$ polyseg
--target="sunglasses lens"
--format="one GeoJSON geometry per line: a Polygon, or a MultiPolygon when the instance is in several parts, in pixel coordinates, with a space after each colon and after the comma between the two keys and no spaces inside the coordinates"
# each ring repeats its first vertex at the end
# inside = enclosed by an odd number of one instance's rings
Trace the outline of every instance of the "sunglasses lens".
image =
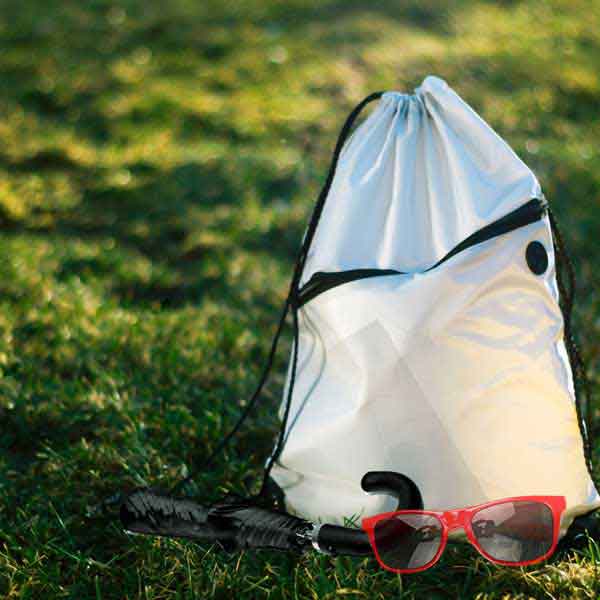
{"type": "Polygon", "coordinates": [[[431,515],[408,514],[404,515],[396,515],[377,522],[374,531],[375,545],[381,562],[388,567],[394,569],[417,569],[426,565],[434,558],[440,547],[442,535],[442,525],[438,518],[431,515]]]}
{"type": "Polygon", "coordinates": [[[545,504],[533,501],[513,501],[499,504],[482,509],[473,515],[471,523],[474,536],[481,549],[494,559],[516,563],[534,560],[542,557],[550,550],[554,537],[553,511],[545,504]]]}

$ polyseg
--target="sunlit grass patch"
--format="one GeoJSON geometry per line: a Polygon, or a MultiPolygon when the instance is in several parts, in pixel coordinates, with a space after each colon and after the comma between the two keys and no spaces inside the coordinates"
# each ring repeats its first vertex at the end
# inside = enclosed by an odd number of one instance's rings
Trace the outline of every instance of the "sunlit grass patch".
{"type": "MultiPolygon", "coordinates": [[[[200,464],[236,420],[256,382],[270,342],[308,216],[328,166],[336,135],[352,105],[379,88],[410,92],[429,73],[443,77],[494,126],[537,173],[572,248],[580,281],[576,320],[594,384],[599,384],[600,293],[598,287],[600,208],[600,39],[598,2],[526,0],[522,2],[422,1],[368,3],[336,0],[253,0],[243,3],[179,0],[170,3],[55,0],[27,2],[5,0],[0,11],[0,487],[0,593],[7,598],[447,598],[594,598],[599,595],[597,546],[531,569],[493,567],[470,548],[449,548],[438,567],[419,576],[401,577],[380,570],[373,560],[309,555],[297,557],[264,552],[227,555],[216,549],[183,542],[125,536],[114,521],[89,510],[114,491],[147,484],[166,488],[200,464]]],[[[285,339],[260,408],[213,469],[198,476],[197,490],[200,497],[216,498],[227,489],[253,492],[273,440],[290,336],[285,339]]]]}

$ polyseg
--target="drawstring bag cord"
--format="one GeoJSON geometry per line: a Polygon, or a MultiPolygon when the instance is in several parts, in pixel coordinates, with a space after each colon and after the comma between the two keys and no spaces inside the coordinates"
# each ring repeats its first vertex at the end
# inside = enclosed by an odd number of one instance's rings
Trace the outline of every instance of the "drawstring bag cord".
{"type": "MultiPolygon", "coordinates": [[[[202,465],[200,469],[206,469],[210,467],[240,429],[257,404],[272,368],[280,338],[290,309],[292,313],[293,338],[292,345],[292,362],[284,412],[276,445],[274,450],[267,462],[259,495],[263,499],[268,493],[268,483],[271,470],[283,450],[285,439],[297,369],[299,337],[298,312],[298,299],[299,285],[310,247],[314,237],[335,173],[341,152],[356,119],[366,105],[382,96],[383,92],[375,92],[366,97],[352,110],[339,134],[326,180],[317,200],[296,260],[291,284],[265,366],[255,391],[235,425],[217,446],[202,465]]],[[[180,481],[172,488],[171,493],[178,493],[195,478],[192,473],[180,481]]]]}
{"type": "Polygon", "coordinates": [[[598,489],[598,485],[594,476],[592,457],[594,433],[591,426],[590,417],[590,409],[592,402],[592,395],[591,388],[584,359],[575,341],[572,331],[572,310],[574,305],[576,289],[576,278],[572,262],[566,249],[554,214],[548,208],[548,213],[554,240],[556,263],[556,274],[564,325],[564,340],[573,374],[575,395],[575,404],[579,427],[582,436],[584,455],[589,474],[598,489]],[[566,272],[568,283],[568,289],[565,285],[564,272],[566,272]],[[586,398],[582,404],[582,396],[586,398]]]}

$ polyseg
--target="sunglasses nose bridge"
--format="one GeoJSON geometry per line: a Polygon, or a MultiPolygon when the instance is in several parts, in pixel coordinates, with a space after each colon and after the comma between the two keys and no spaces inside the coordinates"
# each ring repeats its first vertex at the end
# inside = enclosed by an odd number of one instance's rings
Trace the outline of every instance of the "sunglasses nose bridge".
{"type": "Polygon", "coordinates": [[[444,519],[448,528],[448,531],[464,528],[464,510],[451,510],[444,513],[444,519]]]}

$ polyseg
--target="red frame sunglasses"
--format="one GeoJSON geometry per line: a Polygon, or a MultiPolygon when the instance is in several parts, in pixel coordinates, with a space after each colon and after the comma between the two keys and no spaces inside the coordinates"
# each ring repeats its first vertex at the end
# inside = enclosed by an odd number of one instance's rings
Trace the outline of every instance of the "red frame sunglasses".
{"type": "MultiPolygon", "coordinates": [[[[466,508],[445,511],[405,510],[385,513],[362,519],[362,528],[367,534],[374,553],[381,567],[396,573],[413,573],[428,569],[438,561],[445,548],[450,530],[463,529],[472,545],[487,559],[496,564],[511,566],[523,566],[543,561],[553,553],[558,542],[561,515],[566,507],[565,496],[519,496],[492,501],[466,508]],[[502,539],[511,539],[511,535],[526,542],[538,543],[538,549],[545,550],[538,556],[524,560],[505,560],[490,553],[495,535],[499,544],[502,539]],[[397,565],[404,562],[414,562],[416,555],[407,547],[413,544],[413,548],[420,544],[418,535],[428,543],[439,540],[439,546],[432,557],[422,565],[410,567],[397,565]],[[494,522],[493,516],[498,517],[499,525],[494,522]],[[500,520],[508,514],[508,519],[500,520]],[[552,543],[547,548],[550,538],[552,543]],[[549,530],[551,520],[552,531],[549,530]],[[421,527],[414,527],[415,523],[421,527]]],[[[431,554],[432,545],[423,554],[431,554]]],[[[494,546],[494,551],[498,551],[498,546],[494,546]]]]}

